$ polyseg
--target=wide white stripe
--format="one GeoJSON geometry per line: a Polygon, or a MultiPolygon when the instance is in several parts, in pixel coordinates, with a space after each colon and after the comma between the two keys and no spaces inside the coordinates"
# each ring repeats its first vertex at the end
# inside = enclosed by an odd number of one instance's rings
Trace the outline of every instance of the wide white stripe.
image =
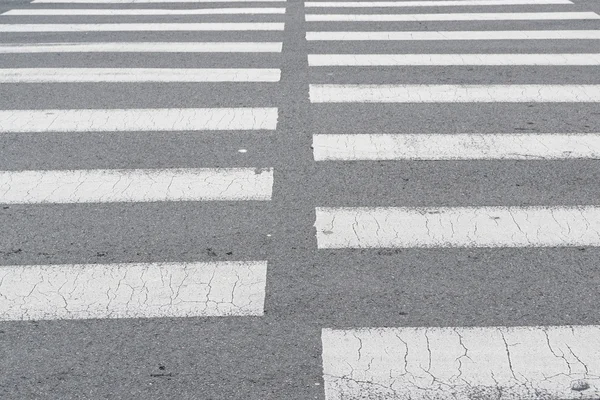
{"type": "Polygon", "coordinates": [[[285,14],[285,8],[221,8],[219,9],[124,9],[14,9],[1,14],[8,16],[131,16],[176,15],[214,15],[237,14],[285,14]]]}
{"type": "Polygon", "coordinates": [[[367,208],[316,208],[316,226],[318,248],[392,248],[435,247],[547,247],[570,246],[600,246],[600,207],[589,206],[557,207],[479,207],[367,208]]]}
{"type": "Polygon", "coordinates": [[[37,171],[0,171],[0,203],[15,204],[54,203],[99,203],[177,201],[204,201],[271,200],[273,177],[273,169],[233,168],[201,168],[196,169],[126,170],[59,170],[37,171]]]}
{"type": "Polygon", "coordinates": [[[0,44],[0,54],[5,53],[28,53],[91,52],[137,52],[176,53],[213,52],[217,53],[226,52],[240,53],[267,52],[280,53],[282,50],[282,42],[118,42],[90,43],[82,42],[80,43],[45,43],[41,44],[19,43],[12,44],[10,43],[0,44]]]}
{"type": "Polygon", "coordinates": [[[447,399],[461,400],[482,399],[516,400],[529,399],[593,399],[600,397],[600,326],[533,326],[529,327],[483,327],[373,328],[338,330],[326,329],[322,330],[323,366],[326,400],[369,399],[410,399],[414,400],[447,399]]]}
{"type": "Polygon", "coordinates": [[[284,31],[284,23],[242,23],[224,22],[222,23],[117,23],[95,24],[0,24],[0,32],[8,33],[27,32],[130,32],[137,31],[144,32],[157,31],[161,32],[168,31],[284,31]]]}
{"type": "Polygon", "coordinates": [[[90,109],[68,110],[12,110],[0,111],[0,133],[31,132],[87,132],[140,131],[172,131],[229,130],[276,130],[278,112],[277,108],[191,108],[189,109],[90,109]]]}
{"type": "Polygon", "coordinates": [[[400,41],[446,41],[481,40],[596,40],[600,39],[600,30],[546,30],[518,31],[407,31],[403,32],[399,31],[386,32],[382,31],[365,32],[355,31],[337,31],[329,32],[323,31],[306,33],[306,39],[310,41],[400,41]]]}
{"type": "Polygon", "coordinates": [[[308,54],[308,60],[309,66],[439,66],[470,65],[493,66],[510,66],[514,65],[533,66],[539,65],[548,66],[595,66],[600,65],[600,53],[590,54],[308,54]]]}
{"type": "Polygon", "coordinates": [[[267,265],[266,260],[253,262],[173,263],[134,264],[48,265],[0,266],[0,321],[122,318],[237,316],[263,316],[267,265]]]}
{"type": "Polygon", "coordinates": [[[406,1],[349,1],[309,1],[305,2],[305,7],[310,8],[369,8],[380,7],[384,8],[393,7],[419,7],[472,6],[492,6],[515,5],[532,5],[555,4],[574,4],[569,0],[427,0],[423,1],[419,0],[408,0],[406,1]]]}
{"type": "Polygon", "coordinates": [[[307,22],[328,21],[360,22],[365,21],[372,22],[376,21],[389,22],[447,21],[494,21],[517,20],[591,20],[600,19],[600,15],[593,12],[531,12],[529,13],[462,13],[440,14],[307,14],[305,17],[307,22]]]}
{"type": "Polygon", "coordinates": [[[589,134],[321,134],[313,135],[313,153],[316,161],[337,160],[481,160],[504,159],[527,160],[570,159],[600,159],[600,133],[589,134]]]}
{"type": "MultiPolygon", "coordinates": [[[[258,2],[262,3],[269,2],[284,2],[287,0],[33,0],[32,3],[47,3],[80,4],[130,4],[153,3],[249,3],[258,2]]],[[[545,1],[547,0],[540,0],[545,1]]]]}
{"type": "Polygon", "coordinates": [[[30,83],[53,82],[278,82],[280,78],[280,69],[253,69],[231,68],[227,69],[207,68],[196,69],[192,68],[180,68],[176,69],[166,68],[26,68],[0,69],[0,83],[30,83]]]}
{"type": "Polygon", "coordinates": [[[314,103],[441,103],[490,102],[600,102],[600,85],[310,85],[310,100],[314,103]]]}

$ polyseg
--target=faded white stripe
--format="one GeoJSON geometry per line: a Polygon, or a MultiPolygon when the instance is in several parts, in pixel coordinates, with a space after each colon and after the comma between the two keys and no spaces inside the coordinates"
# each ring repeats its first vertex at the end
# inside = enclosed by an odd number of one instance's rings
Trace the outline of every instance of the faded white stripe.
{"type": "Polygon", "coordinates": [[[207,15],[252,14],[285,14],[285,8],[228,8],[210,9],[205,9],[15,9],[2,13],[2,15],[11,16],[142,16],[165,15],[207,15]]]}
{"type": "Polygon", "coordinates": [[[600,54],[596,53],[591,54],[308,54],[308,60],[309,66],[438,66],[471,65],[494,66],[510,66],[514,65],[533,66],[539,65],[548,66],[595,66],[600,65],[600,54]]]}
{"type": "Polygon", "coordinates": [[[31,132],[85,132],[162,131],[236,130],[276,130],[278,112],[277,108],[191,108],[189,109],[91,109],[69,110],[14,110],[0,111],[0,133],[31,132]]]}
{"type": "Polygon", "coordinates": [[[407,0],[407,1],[350,1],[311,1],[305,2],[305,7],[310,8],[369,8],[380,7],[384,8],[393,7],[419,7],[472,6],[492,6],[515,5],[533,5],[556,4],[574,4],[569,0],[428,0],[422,1],[418,0],[414,1],[407,0]]]}
{"type": "Polygon", "coordinates": [[[176,69],[168,68],[16,68],[12,69],[0,69],[0,83],[31,83],[54,82],[278,82],[280,78],[280,69],[254,69],[232,68],[227,69],[209,68],[180,68],[176,69]]]}
{"type": "Polygon", "coordinates": [[[0,203],[13,204],[58,203],[103,203],[126,202],[189,201],[212,201],[271,200],[273,180],[273,169],[235,168],[200,168],[198,169],[122,170],[58,170],[36,171],[0,171],[0,203]]]}
{"type": "Polygon", "coordinates": [[[483,327],[373,328],[338,330],[326,329],[322,330],[323,366],[326,400],[369,399],[410,399],[414,400],[441,399],[467,400],[476,398],[508,400],[527,399],[591,399],[600,397],[600,326],[533,326],[529,327],[483,327]]]}
{"type": "Polygon", "coordinates": [[[58,53],[63,52],[67,53],[84,52],[136,52],[177,53],[212,52],[218,53],[225,52],[243,53],[264,52],[280,53],[282,50],[282,42],[118,42],[90,43],[82,42],[80,43],[45,43],[41,44],[19,43],[12,44],[8,43],[0,44],[0,54],[5,53],[58,53]]]}
{"type": "Polygon", "coordinates": [[[330,32],[323,31],[306,33],[306,39],[310,41],[414,41],[446,41],[479,40],[596,40],[600,39],[600,30],[548,30],[518,31],[407,31],[403,32],[399,31],[385,32],[336,31],[330,32]]]}
{"type": "Polygon", "coordinates": [[[310,85],[310,100],[314,103],[438,103],[495,102],[600,102],[600,85],[310,85]]]}
{"type": "Polygon", "coordinates": [[[454,247],[549,247],[572,246],[600,246],[600,207],[590,206],[554,207],[475,207],[369,208],[316,208],[316,224],[318,248],[389,248],[454,247]]]}
{"type": "MultiPolygon", "coordinates": [[[[47,3],[82,4],[131,4],[154,3],[251,3],[258,2],[262,3],[271,2],[284,2],[287,0],[33,0],[32,4],[47,3]]],[[[540,0],[545,1],[547,0],[540,0]]]]}
{"type": "Polygon", "coordinates": [[[527,160],[576,159],[600,159],[600,133],[582,134],[574,134],[321,134],[313,135],[313,152],[315,161],[356,160],[483,160],[504,159],[527,160]]]}
{"type": "Polygon", "coordinates": [[[266,261],[247,262],[177,263],[153,263],[117,264],[0,266],[0,321],[123,318],[237,316],[263,316],[267,265],[266,261]]]}
{"type": "Polygon", "coordinates": [[[525,12],[523,13],[462,13],[440,14],[337,14],[307,14],[305,17],[307,22],[329,21],[361,22],[407,22],[430,21],[495,21],[518,20],[591,20],[600,19],[599,15],[593,12],[525,12]]]}
{"type": "Polygon", "coordinates": [[[222,23],[117,23],[95,24],[0,24],[0,32],[8,33],[29,32],[124,32],[140,31],[144,32],[157,31],[161,32],[166,31],[284,31],[284,23],[242,23],[224,22],[222,23]]]}

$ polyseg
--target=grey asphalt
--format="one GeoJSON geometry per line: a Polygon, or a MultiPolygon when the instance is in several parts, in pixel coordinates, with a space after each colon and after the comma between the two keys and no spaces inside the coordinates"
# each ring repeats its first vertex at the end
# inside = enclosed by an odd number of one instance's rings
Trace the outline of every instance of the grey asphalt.
{"type": "MultiPolygon", "coordinates": [[[[6,134],[0,135],[0,170],[106,168],[223,167],[273,167],[276,175],[272,202],[166,203],[62,205],[0,205],[0,265],[268,259],[269,265],[264,317],[0,322],[0,399],[168,399],[323,400],[320,328],[406,326],[490,326],[600,324],[600,248],[318,250],[313,227],[315,206],[600,205],[600,161],[313,162],[311,146],[313,133],[599,132],[600,110],[596,104],[309,104],[308,83],[585,83],[600,84],[598,67],[483,67],[307,68],[307,53],[600,52],[599,41],[386,42],[305,42],[305,30],[400,30],[599,29],[599,21],[566,21],[375,23],[305,23],[303,2],[293,0],[286,2],[285,32],[246,33],[210,32],[172,33],[0,34],[0,42],[123,41],[284,41],[284,53],[253,55],[173,54],[86,54],[0,55],[0,67],[229,67],[282,67],[281,83],[228,84],[0,84],[0,109],[277,106],[280,110],[277,132],[174,133],[6,134]]],[[[600,1],[582,0],[571,6],[536,6],[343,10],[352,13],[380,12],[387,13],[551,11],[600,11],[600,1]]],[[[101,17],[0,17],[0,23],[108,22],[101,17]]],[[[117,17],[110,22],[234,21],[230,17],[117,17]]],[[[0,12],[19,7],[83,8],[87,6],[30,5],[25,2],[0,0],[0,12]]],[[[119,5],[123,8],[193,8],[198,5],[152,5],[119,5]]],[[[276,16],[256,16],[255,21],[277,21],[276,16]]],[[[236,3],[200,6],[235,7],[236,3]]],[[[274,3],[255,3],[270,8],[274,3]]]]}

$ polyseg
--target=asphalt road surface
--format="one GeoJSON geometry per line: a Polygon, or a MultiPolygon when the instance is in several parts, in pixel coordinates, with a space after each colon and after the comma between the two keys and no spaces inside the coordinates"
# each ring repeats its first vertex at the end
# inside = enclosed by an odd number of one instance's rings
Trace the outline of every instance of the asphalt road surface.
{"type": "Polygon", "coordinates": [[[600,391],[600,1],[596,0],[287,0],[41,0],[0,0],[0,399],[234,399],[255,400],[510,399],[599,399],[600,391]]]}

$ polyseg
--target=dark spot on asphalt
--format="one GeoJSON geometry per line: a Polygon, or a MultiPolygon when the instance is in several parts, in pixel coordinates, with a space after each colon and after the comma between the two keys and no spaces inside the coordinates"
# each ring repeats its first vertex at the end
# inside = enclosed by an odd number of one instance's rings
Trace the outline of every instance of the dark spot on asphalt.
{"type": "Polygon", "coordinates": [[[98,257],[102,257],[106,256],[106,253],[101,252],[97,252],[96,255],[98,257]]]}
{"type": "Polygon", "coordinates": [[[207,248],[206,250],[206,254],[211,257],[216,257],[217,255],[217,253],[211,248],[207,248]]]}
{"type": "Polygon", "coordinates": [[[231,252],[226,252],[226,255],[231,255],[234,253],[230,251],[231,252]]]}
{"type": "Polygon", "coordinates": [[[163,365],[161,365],[157,368],[159,368],[159,370],[164,370],[167,368],[163,365]]]}
{"type": "Polygon", "coordinates": [[[11,207],[7,206],[3,206],[3,209],[8,209],[11,207]]]}

